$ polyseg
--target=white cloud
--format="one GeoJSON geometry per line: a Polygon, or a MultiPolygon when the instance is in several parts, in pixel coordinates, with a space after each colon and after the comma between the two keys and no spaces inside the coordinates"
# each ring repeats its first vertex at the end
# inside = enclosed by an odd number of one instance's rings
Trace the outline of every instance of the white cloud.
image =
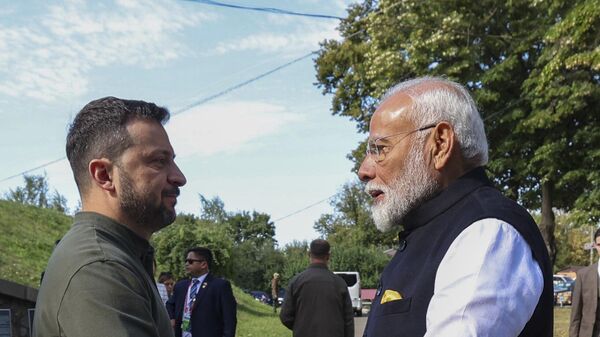
{"type": "Polygon", "coordinates": [[[302,120],[300,115],[289,112],[282,106],[268,103],[247,101],[239,101],[210,104],[195,108],[173,118],[166,126],[172,144],[178,156],[183,157],[196,155],[207,156],[224,152],[235,152],[255,142],[260,138],[279,132],[282,128],[291,123],[302,120]]]}
{"type": "Polygon", "coordinates": [[[100,2],[73,1],[49,6],[41,17],[32,18],[23,26],[0,25],[0,93],[12,96],[23,96],[47,101],[81,95],[87,91],[88,83],[86,76],[90,70],[96,67],[114,65],[131,65],[146,68],[151,68],[180,57],[186,53],[185,47],[177,41],[177,33],[188,27],[194,26],[211,18],[205,14],[189,13],[176,3],[164,0],[135,1],[131,0],[115,0],[115,2],[100,2]]]}
{"type": "Polygon", "coordinates": [[[336,28],[339,22],[335,20],[324,22],[319,22],[315,24],[313,19],[312,24],[306,24],[291,33],[277,33],[267,32],[247,36],[237,40],[219,43],[215,48],[215,52],[219,54],[223,54],[231,52],[250,51],[257,51],[267,53],[296,54],[319,49],[319,43],[325,39],[335,39],[339,38],[339,33],[336,28]]]}

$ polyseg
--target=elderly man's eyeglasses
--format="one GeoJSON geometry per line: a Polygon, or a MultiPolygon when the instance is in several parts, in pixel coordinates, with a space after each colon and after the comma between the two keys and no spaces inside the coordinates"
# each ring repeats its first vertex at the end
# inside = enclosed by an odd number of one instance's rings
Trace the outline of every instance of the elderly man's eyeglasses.
{"type": "Polygon", "coordinates": [[[372,157],[376,162],[380,162],[384,160],[389,152],[391,152],[392,148],[409,135],[413,133],[425,130],[432,128],[436,126],[436,124],[428,124],[428,125],[418,128],[414,130],[402,132],[398,133],[377,138],[373,140],[368,141],[367,144],[366,155],[372,157]],[[395,143],[382,144],[383,141],[389,138],[399,136],[401,135],[405,135],[395,143]]]}

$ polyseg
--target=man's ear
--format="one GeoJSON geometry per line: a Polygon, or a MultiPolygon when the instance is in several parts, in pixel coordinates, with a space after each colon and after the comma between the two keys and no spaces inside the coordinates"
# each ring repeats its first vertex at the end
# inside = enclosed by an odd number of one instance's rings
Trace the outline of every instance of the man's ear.
{"type": "Polygon", "coordinates": [[[108,191],[114,191],[115,187],[113,179],[113,169],[114,165],[109,159],[105,158],[99,159],[94,159],[89,163],[88,168],[90,174],[92,178],[92,183],[101,188],[108,191]]]}
{"type": "Polygon", "coordinates": [[[431,149],[431,157],[434,168],[438,171],[442,171],[443,168],[447,166],[456,145],[454,131],[452,125],[446,122],[440,122],[435,127],[431,137],[432,144],[431,149]]]}

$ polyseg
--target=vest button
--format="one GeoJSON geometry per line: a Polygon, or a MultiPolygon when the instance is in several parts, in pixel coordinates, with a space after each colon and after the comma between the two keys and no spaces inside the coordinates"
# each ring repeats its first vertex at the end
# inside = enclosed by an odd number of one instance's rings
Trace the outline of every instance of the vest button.
{"type": "Polygon", "coordinates": [[[398,251],[402,252],[403,251],[406,249],[407,244],[407,240],[405,239],[404,239],[400,241],[398,251]]]}

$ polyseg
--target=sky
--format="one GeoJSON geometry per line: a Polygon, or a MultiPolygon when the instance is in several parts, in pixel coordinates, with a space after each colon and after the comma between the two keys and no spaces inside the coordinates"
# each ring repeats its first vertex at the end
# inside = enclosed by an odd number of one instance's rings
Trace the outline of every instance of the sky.
{"type": "MultiPolygon", "coordinates": [[[[315,84],[314,55],[234,90],[228,89],[319,49],[319,42],[328,39],[340,39],[337,27],[339,20],[293,16],[212,6],[194,1],[133,0],[71,1],[5,1],[0,3],[0,154],[0,194],[23,184],[23,177],[7,178],[65,156],[65,140],[69,124],[80,109],[91,100],[107,96],[149,101],[168,108],[173,115],[166,128],[177,156],[176,161],[187,178],[176,207],[177,211],[200,215],[200,196],[221,198],[227,211],[257,211],[269,214],[274,221],[280,247],[295,240],[311,240],[318,237],[312,226],[321,214],[333,212],[328,199],[339,191],[343,184],[357,178],[346,155],[366,136],[358,133],[349,119],[331,115],[331,95],[324,96],[315,84]],[[221,96],[204,102],[207,98],[224,92],[221,96]]],[[[230,4],[258,7],[271,7],[300,12],[345,17],[349,0],[222,0],[230,4]]],[[[67,160],[63,159],[28,174],[46,174],[52,191],[56,189],[68,199],[69,208],[74,209],[80,199],[67,160]]]]}

